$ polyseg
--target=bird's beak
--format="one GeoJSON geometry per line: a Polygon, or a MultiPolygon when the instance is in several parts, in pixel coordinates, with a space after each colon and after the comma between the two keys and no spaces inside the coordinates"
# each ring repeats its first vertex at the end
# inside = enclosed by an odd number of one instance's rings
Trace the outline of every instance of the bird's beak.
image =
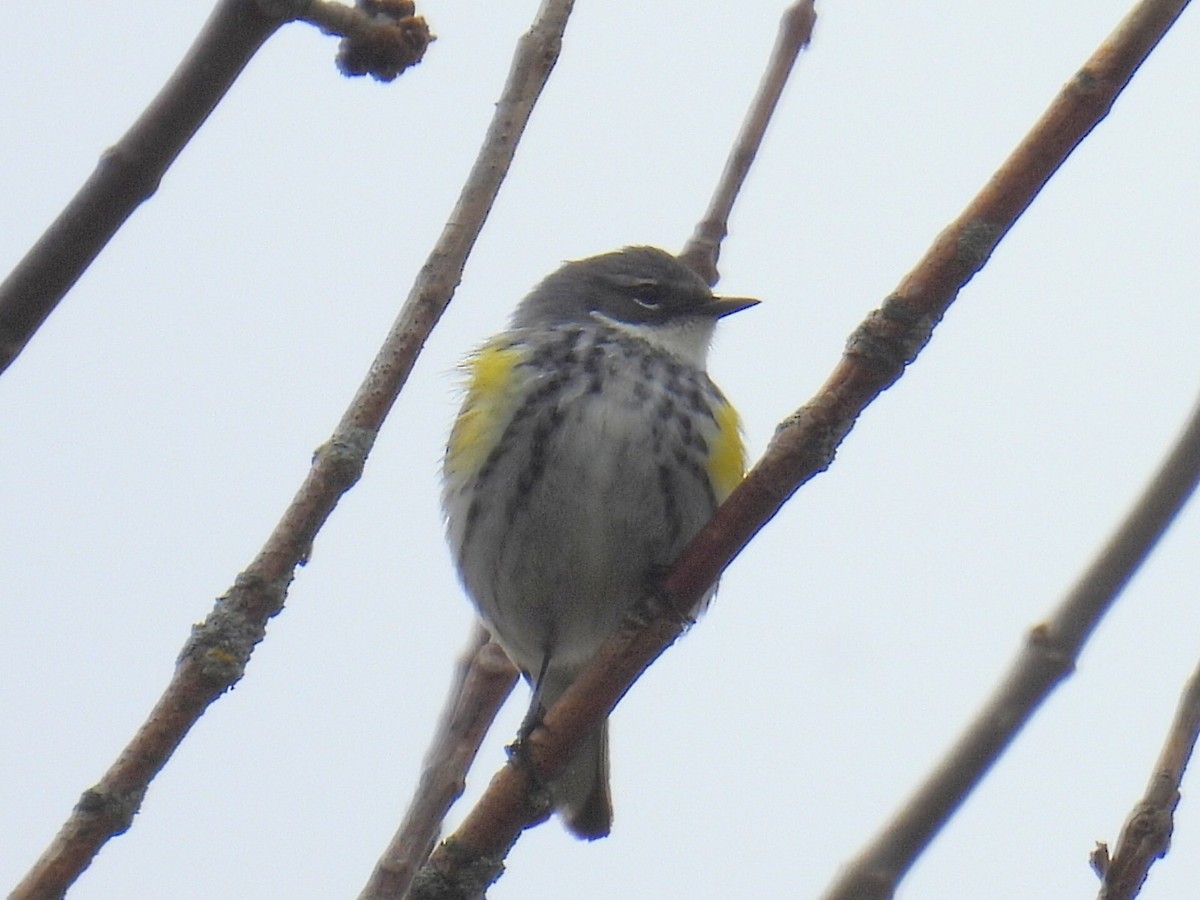
{"type": "Polygon", "coordinates": [[[751,298],[714,296],[708,305],[708,309],[714,319],[723,317],[759,304],[760,300],[751,298]]]}

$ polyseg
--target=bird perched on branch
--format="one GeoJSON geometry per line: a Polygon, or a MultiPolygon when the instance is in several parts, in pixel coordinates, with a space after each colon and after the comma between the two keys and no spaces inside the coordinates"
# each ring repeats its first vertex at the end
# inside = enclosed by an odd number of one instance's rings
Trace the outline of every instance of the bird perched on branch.
{"type": "MultiPolygon", "coordinates": [[[[758,300],[715,296],[703,279],[666,251],[639,246],[567,263],[546,278],[518,304],[509,329],[492,338],[466,360],[466,397],[452,430],[444,461],[443,501],[449,540],[462,582],[492,634],[535,689],[528,722],[533,722],[563,693],[603,641],[615,631],[744,475],[745,457],[738,415],[706,373],[707,353],[717,319],[757,304],[758,300]]],[[[612,825],[606,722],[585,743],[549,791],[570,831],[587,840],[607,835],[612,825]]]]}

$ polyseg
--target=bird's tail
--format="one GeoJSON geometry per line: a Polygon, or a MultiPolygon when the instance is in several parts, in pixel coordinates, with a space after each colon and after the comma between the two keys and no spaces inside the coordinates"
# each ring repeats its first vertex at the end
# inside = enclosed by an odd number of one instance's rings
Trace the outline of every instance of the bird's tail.
{"type": "MultiPolygon", "coordinates": [[[[608,740],[608,723],[606,719],[581,745],[561,776],[553,781],[549,787],[554,806],[568,830],[581,839],[594,840],[610,834],[613,816],[609,779],[608,740]]],[[[539,718],[563,694],[577,672],[568,673],[544,668],[532,701],[530,716],[539,718]]]]}
{"type": "Polygon", "coordinates": [[[611,830],[613,814],[609,781],[608,742],[608,723],[606,719],[594,733],[585,740],[561,777],[551,784],[550,788],[557,810],[569,831],[581,839],[593,840],[607,836],[611,830]]]}

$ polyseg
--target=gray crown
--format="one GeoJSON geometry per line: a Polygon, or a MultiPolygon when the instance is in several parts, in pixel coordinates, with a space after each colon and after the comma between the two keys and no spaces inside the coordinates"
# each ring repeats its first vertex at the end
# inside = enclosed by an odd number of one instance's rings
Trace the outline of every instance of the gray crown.
{"type": "Polygon", "coordinates": [[[674,256],[660,249],[647,246],[633,246],[616,251],[567,263],[546,278],[520,302],[513,315],[512,327],[523,328],[560,324],[593,322],[595,313],[620,322],[651,325],[672,323],[687,318],[718,318],[758,302],[744,298],[717,298],[701,277],[674,256]]]}

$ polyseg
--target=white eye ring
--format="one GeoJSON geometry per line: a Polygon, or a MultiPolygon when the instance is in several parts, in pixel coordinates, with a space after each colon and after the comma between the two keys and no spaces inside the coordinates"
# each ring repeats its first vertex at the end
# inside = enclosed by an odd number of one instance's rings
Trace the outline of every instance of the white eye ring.
{"type": "Polygon", "coordinates": [[[653,299],[644,299],[640,296],[634,295],[632,298],[634,302],[643,308],[649,310],[658,310],[661,306],[661,302],[653,299]]]}

